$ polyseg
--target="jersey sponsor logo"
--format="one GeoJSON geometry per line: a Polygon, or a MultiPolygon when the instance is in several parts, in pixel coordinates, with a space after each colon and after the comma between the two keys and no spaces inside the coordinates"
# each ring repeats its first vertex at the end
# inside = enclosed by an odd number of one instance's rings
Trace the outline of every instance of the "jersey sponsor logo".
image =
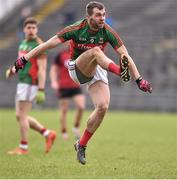
{"type": "Polygon", "coordinates": [[[102,44],[103,42],[103,38],[101,36],[99,39],[99,43],[102,44]]]}
{"type": "Polygon", "coordinates": [[[86,41],[88,40],[84,37],[79,37],[79,40],[82,41],[86,41]]]}
{"type": "Polygon", "coordinates": [[[104,46],[103,45],[91,44],[78,44],[77,43],[76,48],[83,50],[88,50],[95,47],[100,47],[101,50],[104,50],[104,46]]]}

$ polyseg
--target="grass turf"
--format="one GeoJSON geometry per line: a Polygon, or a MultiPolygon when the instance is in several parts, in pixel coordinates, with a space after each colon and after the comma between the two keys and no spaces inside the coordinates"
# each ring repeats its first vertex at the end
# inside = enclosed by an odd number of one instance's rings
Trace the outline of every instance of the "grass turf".
{"type": "MultiPolygon", "coordinates": [[[[7,178],[30,179],[34,179],[44,178],[55,179],[63,178],[84,179],[89,178],[93,179],[102,178],[133,178],[137,179],[144,178],[154,178],[158,179],[167,178],[177,178],[177,158],[177,148],[176,144],[177,140],[176,128],[177,122],[176,114],[127,112],[109,112],[105,118],[104,121],[89,143],[86,153],[88,163],[84,166],[80,164],[76,161],[76,154],[73,147],[75,141],[71,131],[71,129],[73,122],[74,113],[72,110],[68,115],[68,119],[69,133],[70,137],[68,141],[63,141],[59,133],[58,113],[56,110],[36,110],[31,113],[31,115],[39,119],[45,126],[55,130],[58,132],[58,136],[52,150],[49,154],[44,154],[44,138],[37,133],[31,130],[29,136],[29,155],[25,156],[11,156],[7,155],[7,151],[17,146],[19,142],[19,137],[18,126],[16,122],[14,110],[0,110],[0,135],[1,139],[0,148],[0,178],[3,179],[7,178]]],[[[85,112],[82,124],[82,130],[84,129],[89,112],[85,112]]]]}

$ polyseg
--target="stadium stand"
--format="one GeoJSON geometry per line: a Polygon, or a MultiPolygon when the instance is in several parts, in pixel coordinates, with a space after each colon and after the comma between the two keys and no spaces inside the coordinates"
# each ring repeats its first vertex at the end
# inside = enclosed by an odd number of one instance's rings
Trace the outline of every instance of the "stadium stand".
{"type": "MultiPolygon", "coordinates": [[[[110,15],[115,21],[116,28],[143,76],[151,82],[153,87],[153,94],[146,94],[138,90],[136,84],[132,81],[129,83],[123,83],[113,75],[109,76],[111,92],[111,101],[110,108],[115,109],[157,111],[164,111],[177,112],[177,95],[176,91],[177,87],[177,78],[176,74],[177,70],[177,63],[176,59],[177,55],[177,26],[176,22],[177,16],[177,0],[171,0],[168,1],[164,0],[119,0],[121,1],[113,0],[101,0],[104,3],[108,10],[110,15]]],[[[40,28],[40,35],[45,40],[52,36],[63,27],[63,16],[72,10],[75,14],[75,20],[79,19],[85,16],[85,6],[89,0],[81,1],[83,0],[67,0],[62,8],[55,9],[52,13],[48,13],[46,17],[41,21],[40,28]],[[79,8],[79,11],[73,11],[79,8]]],[[[18,39],[5,48],[0,46],[0,100],[0,107],[13,107],[14,103],[14,97],[16,80],[10,80],[6,81],[3,75],[5,68],[13,62],[16,58],[18,39]]],[[[56,99],[50,87],[49,80],[47,80],[46,88],[47,100],[44,107],[52,107],[56,106],[56,99]]],[[[7,37],[11,34],[15,33],[15,28],[8,28],[8,31],[0,30],[0,38],[7,37]]],[[[59,48],[49,51],[49,56],[48,67],[50,65],[59,48]]],[[[109,46],[106,52],[112,59],[116,59],[115,53],[109,46]]],[[[18,19],[19,14],[14,15],[8,19],[8,24],[13,24],[14,19],[18,19]]],[[[39,9],[47,3],[48,1],[33,11],[33,15],[39,13],[39,9]]],[[[6,22],[2,27],[2,23],[0,23],[0,29],[6,29],[6,22]]],[[[87,100],[87,106],[89,109],[91,105],[89,97],[87,100]]]]}

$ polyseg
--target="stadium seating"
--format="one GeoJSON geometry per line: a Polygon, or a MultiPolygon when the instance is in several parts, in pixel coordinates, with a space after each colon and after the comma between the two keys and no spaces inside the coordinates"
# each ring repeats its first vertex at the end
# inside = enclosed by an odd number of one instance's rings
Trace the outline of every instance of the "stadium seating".
{"type": "MultiPolygon", "coordinates": [[[[124,0],[120,1],[114,0],[109,1],[103,0],[102,1],[107,8],[109,15],[112,19],[114,28],[117,30],[134,60],[139,70],[143,77],[151,82],[153,87],[153,94],[146,94],[140,91],[139,90],[134,82],[124,83],[120,81],[120,79],[113,75],[109,74],[111,94],[111,101],[110,108],[113,109],[139,110],[156,111],[177,111],[177,95],[176,91],[177,87],[177,63],[176,59],[177,55],[177,28],[176,24],[177,10],[177,0],[166,1],[168,0],[124,0]]],[[[73,12],[76,20],[85,16],[85,4],[90,1],[76,0],[67,0],[64,7],[50,14],[40,25],[40,36],[45,40],[52,36],[63,27],[63,15],[67,14],[67,12],[73,12]],[[79,10],[74,11],[79,8],[79,10]]],[[[15,60],[18,44],[18,39],[13,43],[4,49],[0,47],[0,100],[0,107],[13,107],[14,103],[13,99],[14,97],[16,80],[11,80],[5,81],[3,76],[4,70],[9,65],[15,60]]],[[[47,79],[46,89],[47,99],[44,107],[56,107],[56,101],[54,93],[50,87],[49,79],[47,79]]],[[[48,67],[49,67],[59,48],[50,51],[49,56],[48,67]]],[[[110,47],[106,51],[107,55],[118,62],[116,55],[110,47]]],[[[87,100],[87,107],[90,108],[91,104],[89,97],[87,100]]]]}

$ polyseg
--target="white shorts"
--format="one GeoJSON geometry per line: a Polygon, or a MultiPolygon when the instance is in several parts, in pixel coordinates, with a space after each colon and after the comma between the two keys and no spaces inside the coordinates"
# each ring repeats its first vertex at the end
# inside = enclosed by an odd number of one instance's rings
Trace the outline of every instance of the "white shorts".
{"type": "MultiPolygon", "coordinates": [[[[87,84],[89,86],[93,84],[97,81],[102,81],[106,84],[108,84],[108,82],[107,71],[103,69],[103,68],[98,65],[97,64],[96,72],[93,78],[93,79],[88,82],[84,83],[87,84]]],[[[75,70],[75,61],[70,61],[69,63],[69,67],[68,69],[70,77],[77,83],[80,84],[80,83],[75,70]]]]}
{"type": "Polygon", "coordinates": [[[32,102],[35,98],[38,90],[38,86],[34,85],[27,84],[23,83],[19,83],[17,84],[16,95],[16,101],[27,101],[32,102]]]}

